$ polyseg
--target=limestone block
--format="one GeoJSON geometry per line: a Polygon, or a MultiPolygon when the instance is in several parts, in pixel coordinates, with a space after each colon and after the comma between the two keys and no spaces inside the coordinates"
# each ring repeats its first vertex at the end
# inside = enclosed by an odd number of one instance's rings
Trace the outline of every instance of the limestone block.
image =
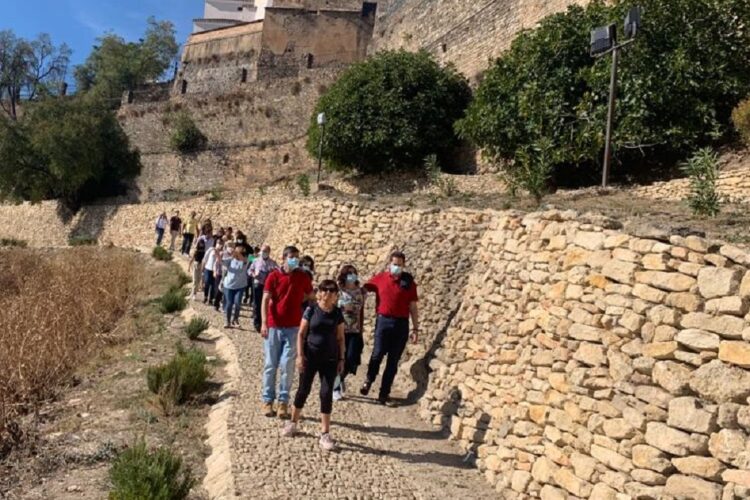
{"type": "Polygon", "coordinates": [[[531,481],[531,475],[529,472],[520,470],[515,470],[512,475],[511,480],[511,486],[512,490],[521,493],[525,492],[528,486],[531,481]]]}
{"type": "Polygon", "coordinates": [[[606,436],[616,440],[629,439],[635,435],[635,430],[624,418],[608,419],[603,423],[602,428],[606,436]]]}
{"type": "Polygon", "coordinates": [[[605,365],[607,361],[606,355],[603,346],[587,342],[582,342],[573,357],[575,359],[590,366],[596,366],[605,365]]]}
{"type": "Polygon", "coordinates": [[[718,432],[711,435],[709,441],[709,451],[712,456],[725,463],[735,465],[739,464],[747,458],[744,454],[746,447],[746,436],[742,431],[731,429],[723,429],[718,432]]]}
{"type": "Polygon", "coordinates": [[[552,480],[554,474],[558,468],[551,460],[544,456],[537,458],[532,467],[531,473],[534,480],[541,484],[550,483],[552,480]]]}
{"type": "Polygon", "coordinates": [[[574,238],[573,243],[578,246],[593,251],[602,249],[604,246],[605,234],[600,232],[577,231],[574,238]]]}
{"type": "Polygon", "coordinates": [[[641,328],[645,322],[645,317],[644,317],[629,310],[626,310],[624,314],[619,318],[618,323],[629,331],[632,332],[638,332],[641,328]]]}
{"type": "Polygon", "coordinates": [[[671,454],[679,456],[686,456],[692,454],[699,454],[705,449],[707,440],[700,439],[687,433],[668,426],[660,422],[651,422],[647,424],[647,430],[645,436],[646,443],[656,448],[671,454]]]}
{"type": "Polygon", "coordinates": [[[660,499],[664,498],[664,486],[650,486],[634,481],[625,484],[624,489],[629,499],[660,499]]]}
{"type": "Polygon", "coordinates": [[[634,469],[630,474],[633,479],[638,482],[649,486],[662,485],[666,484],[666,476],[660,474],[648,469],[634,469]]]}
{"type": "Polygon", "coordinates": [[[741,271],[733,269],[712,267],[703,267],[698,274],[698,288],[700,293],[704,298],[709,299],[717,297],[723,297],[734,294],[738,291],[742,277],[741,271]]]}
{"type": "Polygon", "coordinates": [[[658,303],[663,303],[667,297],[667,293],[658,289],[649,286],[644,284],[638,283],[633,287],[632,294],[636,297],[649,302],[658,303]]]}
{"type": "Polygon", "coordinates": [[[643,355],[657,359],[673,359],[675,351],[679,348],[677,342],[671,341],[673,342],[656,342],[643,345],[643,355]]]}
{"type": "Polygon", "coordinates": [[[679,332],[676,337],[676,341],[681,345],[695,351],[709,350],[712,351],[718,351],[720,343],[720,338],[717,334],[697,329],[686,329],[679,332]]]}
{"type": "Polygon", "coordinates": [[[592,456],[609,467],[616,470],[624,472],[630,472],[633,468],[633,464],[630,459],[623,456],[616,452],[596,444],[592,444],[590,452],[592,456]]]}
{"type": "Polygon", "coordinates": [[[744,407],[736,403],[725,403],[718,406],[717,423],[721,428],[728,428],[735,429],[739,427],[738,418],[739,410],[744,407]]]}
{"type": "Polygon", "coordinates": [[[686,329],[697,329],[716,333],[723,337],[731,339],[740,339],[745,325],[743,319],[736,317],[724,315],[715,316],[704,313],[690,313],[683,316],[681,322],[681,326],[686,329]]]}
{"type": "Polygon", "coordinates": [[[750,255],[748,255],[747,251],[732,245],[723,245],[719,251],[721,255],[739,264],[747,265],[750,264],[750,255]]]}
{"type": "Polygon", "coordinates": [[[636,282],[645,284],[663,290],[674,292],[682,292],[689,291],[696,282],[695,278],[676,272],[644,271],[642,272],[636,272],[635,277],[636,282]]]}
{"type": "Polygon", "coordinates": [[[600,342],[604,334],[604,330],[583,324],[575,323],[569,328],[568,335],[572,338],[579,340],[593,342],[600,342]]]}
{"type": "Polygon", "coordinates": [[[661,473],[663,473],[671,469],[672,465],[664,452],[652,446],[640,444],[641,445],[635,445],[632,450],[632,460],[636,467],[649,469],[661,473]]]}
{"type": "Polygon", "coordinates": [[[711,500],[721,500],[722,489],[721,485],[701,479],[684,475],[673,475],[668,478],[664,492],[667,494],[677,498],[711,500]]]}
{"type": "Polygon", "coordinates": [[[750,368],[750,343],[743,341],[722,341],[719,348],[719,360],[745,368],[750,368]]]}
{"type": "Polygon", "coordinates": [[[673,396],[663,389],[653,386],[640,385],[635,388],[634,393],[635,397],[645,402],[653,405],[657,407],[666,409],[673,396]]]}
{"type": "Polygon", "coordinates": [[[738,316],[743,316],[748,313],[750,303],[747,299],[737,296],[729,296],[708,300],[705,305],[706,312],[714,314],[728,314],[738,316]]]}
{"type": "Polygon", "coordinates": [[[743,297],[750,297],[750,271],[747,271],[744,275],[740,285],[739,295],[743,297]]]}
{"type": "Polygon", "coordinates": [[[664,324],[675,326],[680,322],[680,313],[674,309],[661,305],[659,305],[651,309],[648,314],[650,321],[656,326],[664,324]]]}
{"type": "Polygon", "coordinates": [[[699,400],[693,397],[678,397],[669,402],[669,409],[667,425],[690,432],[695,432],[705,434],[711,433],[717,429],[716,418],[717,409],[711,409],[704,407],[699,400]]]}
{"type": "Polygon", "coordinates": [[[725,465],[715,458],[711,457],[697,456],[687,456],[689,457],[673,458],[672,463],[678,471],[684,474],[698,476],[702,478],[714,481],[719,480],[723,471],[726,469],[725,465]]]}
{"type": "Polygon", "coordinates": [[[724,482],[736,484],[746,488],[750,488],[750,471],[744,470],[729,469],[723,472],[721,477],[724,482]]]}
{"type": "Polygon", "coordinates": [[[742,401],[750,395],[750,373],[738,367],[726,364],[718,360],[714,360],[700,367],[694,372],[690,381],[690,387],[703,398],[714,402],[721,403],[742,401]]]}
{"type": "Polygon", "coordinates": [[[691,370],[681,363],[666,361],[659,361],[654,364],[652,371],[652,380],[672,395],[682,395],[688,392],[689,388],[689,382],[691,374],[691,370]]]}
{"type": "Polygon", "coordinates": [[[590,495],[592,488],[591,484],[577,477],[570,469],[564,468],[559,468],[554,474],[553,478],[558,485],[577,497],[581,497],[586,498],[590,495]]]}
{"type": "Polygon", "coordinates": [[[667,295],[665,302],[666,305],[672,307],[688,312],[694,312],[699,311],[703,304],[703,300],[698,294],[686,293],[671,293],[667,295]]]}
{"type": "Polygon", "coordinates": [[[669,259],[667,255],[662,253],[657,254],[653,253],[654,254],[648,254],[643,257],[642,262],[644,269],[651,270],[660,271],[664,271],[668,270],[668,261],[669,259]]]}
{"type": "Polygon", "coordinates": [[[606,262],[602,268],[601,274],[609,279],[620,283],[633,284],[635,280],[635,273],[638,267],[635,263],[612,259],[606,262]]]}
{"type": "Polygon", "coordinates": [[[568,500],[568,494],[563,490],[552,486],[547,483],[540,491],[540,496],[541,500],[568,500]]]}

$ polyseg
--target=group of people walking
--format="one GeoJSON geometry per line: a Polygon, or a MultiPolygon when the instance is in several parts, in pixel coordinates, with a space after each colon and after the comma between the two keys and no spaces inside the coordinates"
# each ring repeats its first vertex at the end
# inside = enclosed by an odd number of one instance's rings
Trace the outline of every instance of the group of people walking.
{"type": "MultiPolygon", "coordinates": [[[[197,236],[196,247],[190,257],[189,268],[193,274],[193,300],[202,290],[204,302],[218,309],[223,301],[224,328],[239,327],[243,296],[253,303],[253,326],[263,339],[265,361],[262,376],[261,412],[266,416],[288,420],[282,428],[282,436],[296,436],[298,423],[316,377],[320,380],[320,448],[332,451],[336,446],[330,432],[333,403],[344,398],[347,392],[347,377],[357,373],[365,343],[364,336],[365,300],[368,293],[375,295],[376,311],[373,347],[364,382],[358,392],[367,397],[385,359],[378,397],[379,404],[392,406],[390,395],[401,357],[410,338],[415,344],[418,340],[419,324],[417,285],[412,275],[406,271],[406,256],[400,251],[392,252],[386,269],[363,283],[355,266],[349,264],[342,266],[337,275],[314,284],[314,260],[308,256],[301,256],[298,248],[291,246],[284,248],[280,265],[271,258],[271,248],[266,245],[261,248],[250,246],[242,232],[221,228],[215,231],[210,220],[199,224],[193,211],[192,237],[188,243],[184,232],[182,253],[189,254],[193,239],[197,236]],[[290,398],[296,369],[300,374],[295,397],[290,398]]],[[[177,213],[160,228],[159,221],[167,214],[161,214],[156,224],[157,244],[161,244],[167,224],[172,235],[170,249],[174,249],[174,240],[183,227],[177,213]]]]}

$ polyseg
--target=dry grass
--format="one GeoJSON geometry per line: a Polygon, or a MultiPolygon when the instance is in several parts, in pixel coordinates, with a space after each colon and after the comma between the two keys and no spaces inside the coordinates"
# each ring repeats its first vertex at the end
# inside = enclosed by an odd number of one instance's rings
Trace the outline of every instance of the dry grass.
{"type": "Polygon", "coordinates": [[[123,340],[124,334],[116,328],[118,321],[131,307],[143,285],[136,255],[122,251],[81,248],[63,251],[45,251],[11,250],[3,253],[0,261],[0,331],[0,457],[3,453],[3,441],[6,447],[19,437],[20,431],[13,422],[14,417],[53,395],[79,365],[89,357],[95,347],[123,340]]]}

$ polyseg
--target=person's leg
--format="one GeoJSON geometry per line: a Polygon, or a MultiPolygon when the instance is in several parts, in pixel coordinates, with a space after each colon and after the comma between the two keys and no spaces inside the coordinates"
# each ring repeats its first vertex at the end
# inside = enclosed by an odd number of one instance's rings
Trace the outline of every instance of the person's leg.
{"type": "Polygon", "coordinates": [[[187,256],[188,255],[191,249],[193,240],[194,240],[194,235],[192,234],[187,234],[186,237],[186,249],[185,247],[184,252],[187,256]]]}
{"type": "Polygon", "coordinates": [[[393,320],[382,316],[378,316],[376,322],[373,344],[373,349],[368,367],[366,382],[372,384],[377,378],[381,363],[387,352],[387,344],[390,327],[393,320]]]}
{"type": "Polygon", "coordinates": [[[254,326],[256,331],[260,331],[261,323],[261,309],[263,290],[263,286],[254,284],[253,299],[253,316],[254,326]]]}
{"type": "Polygon", "coordinates": [[[315,359],[309,358],[304,369],[299,376],[299,385],[296,392],[293,405],[292,421],[297,422],[301,415],[301,411],[304,407],[311,391],[315,375],[318,371],[317,363],[315,359]]]}
{"type": "Polygon", "coordinates": [[[264,403],[273,403],[276,398],[276,374],[279,366],[279,362],[281,354],[281,335],[279,329],[270,328],[268,338],[264,340],[264,363],[263,382],[262,397],[264,403]]]}
{"type": "Polygon", "coordinates": [[[175,250],[175,243],[178,232],[170,230],[170,242],[169,248],[170,252],[175,250]]]}
{"type": "Polygon", "coordinates": [[[214,276],[212,270],[204,270],[204,303],[209,303],[213,293],[214,283],[214,276]]]}
{"type": "Polygon", "coordinates": [[[194,262],[193,271],[193,280],[192,295],[194,299],[201,288],[201,281],[202,273],[200,267],[201,266],[194,262]]]}
{"type": "Polygon", "coordinates": [[[282,333],[282,345],[281,358],[279,364],[281,373],[280,376],[279,399],[280,403],[288,403],[289,399],[289,394],[293,380],[297,353],[297,328],[285,328],[280,330],[282,333]]]}
{"type": "Polygon", "coordinates": [[[156,246],[161,246],[161,244],[163,240],[164,233],[164,229],[157,229],[156,232],[157,233],[156,246]]]}
{"type": "Polygon", "coordinates": [[[337,370],[337,362],[329,360],[319,365],[320,381],[320,406],[322,433],[328,433],[330,430],[330,418],[333,406],[333,386],[337,370]]]}
{"type": "Polygon", "coordinates": [[[244,289],[240,288],[241,289],[234,290],[233,303],[233,316],[232,318],[235,323],[239,324],[240,315],[241,311],[242,300],[244,289]]]}
{"type": "Polygon", "coordinates": [[[389,397],[393,382],[397,373],[400,360],[408,342],[409,332],[409,323],[408,319],[401,319],[396,321],[395,327],[391,333],[392,340],[389,344],[388,357],[380,386],[379,399],[384,400],[389,397]]]}
{"type": "Polygon", "coordinates": [[[231,321],[232,309],[233,301],[232,300],[234,291],[224,287],[224,301],[225,327],[229,326],[231,321]]]}

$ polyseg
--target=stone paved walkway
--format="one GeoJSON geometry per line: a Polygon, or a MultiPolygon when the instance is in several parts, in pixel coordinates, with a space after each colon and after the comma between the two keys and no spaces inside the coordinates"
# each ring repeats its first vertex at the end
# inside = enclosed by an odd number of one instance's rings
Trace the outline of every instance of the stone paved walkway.
{"type": "MultiPolygon", "coordinates": [[[[263,416],[260,412],[261,374],[263,362],[262,339],[252,328],[247,312],[243,309],[242,328],[229,330],[229,336],[237,349],[242,373],[229,423],[236,494],[238,498],[303,498],[316,499],[331,498],[354,499],[471,499],[498,498],[498,494],[487,485],[479,472],[463,463],[463,455],[457,445],[434,432],[416,416],[414,406],[388,408],[377,405],[373,399],[360,397],[357,391],[362,382],[363,367],[350,383],[350,398],[334,405],[332,434],[341,449],[328,454],[319,449],[317,435],[319,431],[317,385],[313,389],[306,408],[300,435],[294,438],[283,438],[278,434],[283,424],[280,420],[263,416]]],[[[222,316],[199,303],[193,306],[198,312],[211,320],[213,326],[222,326],[222,316]]],[[[377,393],[377,382],[372,393],[377,393]]]]}

